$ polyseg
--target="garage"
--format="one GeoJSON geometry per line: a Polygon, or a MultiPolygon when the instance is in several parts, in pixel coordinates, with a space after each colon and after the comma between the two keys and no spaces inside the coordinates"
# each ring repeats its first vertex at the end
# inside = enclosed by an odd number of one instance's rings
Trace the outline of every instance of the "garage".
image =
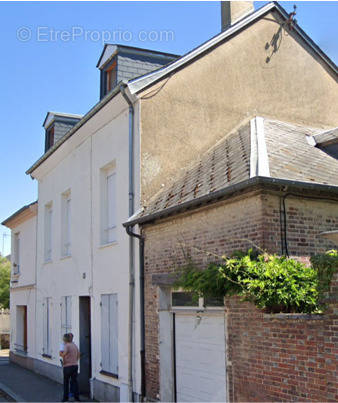
{"type": "Polygon", "coordinates": [[[226,401],[226,388],[225,321],[224,313],[202,312],[176,312],[174,314],[174,325],[176,384],[176,401],[181,402],[214,401],[213,402],[226,401]]]}

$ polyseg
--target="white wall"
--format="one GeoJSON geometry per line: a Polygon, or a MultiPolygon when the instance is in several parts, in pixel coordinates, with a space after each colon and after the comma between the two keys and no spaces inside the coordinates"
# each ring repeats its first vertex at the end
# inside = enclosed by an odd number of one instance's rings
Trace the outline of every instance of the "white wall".
{"type": "MultiPolygon", "coordinates": [[[[87,122],[35,171],[34,175],[39,181],[37,272],[37,321],[36,354],[39,359],[59,366],[58,352],[61,334],[61,320],[60,303],[63,296],[72,296],[73,332],[77,343],[79,334],[78,311],[78,296],[91,295],[92,359],[92,367],[93,377],[116,386],[126,385],[128,377],[128,308],[129,238],[121,224],[128,219],[128,141],[129,116],[128,107],[123,97],[119,94],[87,122]],[[118,293],[119,321],[119,380],[100,374],[101,350],[100,296],[105,293],[118,293]],[[117,195],[117,242],[102,247],[100,234],[101,228],[100,169],[114,161],[116,165],[117,195]],[[61,195],[69,188],[71,192],[71,257],[61,258],[61,195]],[[43,334],[42,305],[44,297],[52,297],[52,321],[53,325],[52,360],[42,357],[43,334]],[[44,206],[51,201],[53,205],[52,262],[44,263],[44,206]]],[[[137,170],[135,208],[139,207],[139,140],[136,133],[135,170],[137,170]]],[[[139,341],[137,337],[135,351],[137,383],[137,390],[139,393],[139,341]]],[[[136,265],[138,265],[138,251],[136,247],[136,265]]],[[[136,322],[140,316],[136,313],[136,322]]],[[[140,326],[137,322],[137,333],[140,326]]]]}
{"type": "Polygon", "coordinates": [[[15,344],[17,340],[17,332],[16,328],[17,320],[17,306],[27,305],[27,355],[34,358],[35,356],[35,270],[36,248],[36,231],[37,217],[33,216],[22,222],[12,229],[12,247],[11,254],[12,264],[14,261],[14,235],[19,233],[20,241],[20,274],[13,276],[13,267],[11,277],[18,282],[11,282],[10,297],[11,336],[10,341],[10,347],[11,351],[15,352],[15,344]]]}
{"type": "Polygon", "coordinates": [[[20,273],[16,277],[17,282],[12,284],[12,288],[25,286],[30,285],[35,283],[35,268],[36,246],[36,216],[33,216],[20,223],[16,227],[11,229],[11,252],[12,272],[13,274],[13,264],[17,262],[15,262],[15,252],[14,247],[15,243],[14,240],[15,234],[19,234],[20,244],[20,273]]]}

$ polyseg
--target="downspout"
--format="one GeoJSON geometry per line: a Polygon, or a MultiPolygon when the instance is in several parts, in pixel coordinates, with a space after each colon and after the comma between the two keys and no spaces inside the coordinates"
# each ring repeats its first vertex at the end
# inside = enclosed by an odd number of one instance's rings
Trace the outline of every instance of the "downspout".
{"type": "MultiPolygon", "coordinates": [[[[129,402],[133,402],[133,339],[134,327],[133,323],[134,315],[134,303],[135,281],[134,252],[134,241],[132,236],[129,239],[129,304],[128,327],[128,398],[129,402]]],[[[121,93],[129,106],[129,218],[134,214],[134,107],[132,102],[125,91],[125,87],[121,85],[121,93]]]]}
{"type": "Polygon", "coordinates": [[[140,348],[141,370],[141,402],[145,398],[146,392],[145,369],[145,312],[144,275],[144,238],[139,234],[132,232],[133,226],[126,226],[126,231],[129,236],[137,238],[139,241],[139,266],[140,264],[139,273],[140,299],[140,348]]]}

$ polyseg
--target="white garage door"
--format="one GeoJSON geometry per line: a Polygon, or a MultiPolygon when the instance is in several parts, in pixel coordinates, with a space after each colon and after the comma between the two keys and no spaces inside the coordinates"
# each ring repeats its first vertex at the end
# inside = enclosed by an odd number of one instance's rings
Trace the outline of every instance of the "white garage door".
{"type": "Polygon", "coordinates": [[[226,396],[225,341],[224,315],[200,314],[191,314],[175,313],[176,351],[176,390],[178,402],[195,402],[199,401],[210,402],[226,402],[226,396]]]}

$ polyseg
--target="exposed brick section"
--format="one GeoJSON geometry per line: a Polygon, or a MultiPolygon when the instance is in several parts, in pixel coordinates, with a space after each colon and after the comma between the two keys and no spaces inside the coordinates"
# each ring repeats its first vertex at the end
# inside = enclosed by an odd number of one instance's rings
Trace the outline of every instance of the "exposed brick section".
{"type": "Polygon", "coordinates": [[[338,361],[337,357],[338,349],[337,337],[338,333],[338,313],[332,309],[325,315],[299,315],[295,319],[295,315],[265,315],[252,304],[244,303],[237,298],[227,300],[229,345],[229,358],[232,363],[232,370],[234,401],[338,401],[338,361]]]}
{"type": "MultiPolygon", "coordinates": [[[[333,243],[319,236],[320,232],[338,230],[338,209],[337,200],[329,199],[323,201],[296,197],[291,195],[285,198],[285,205],[287,213],[287,235],[289,254],[307,260],[311,256],[315,254],[324,252],[335,247],[333,243]]],[[[264,247],[269,251],[275,253],[280,253],[281,249],[280,226],[280,196],[269,194],[264,194],[263,199],[264,231],[264,247]]]]}
{"type": "MultiPolygon", "coordinates": [[[[338,293],[338,277],[332,285],[330,310],[318,319],[305,317],[291,318],[265,315],[251,304],[240,302],[237,298],[229,299],[226,307],[228,314],[229,355],[228,360],[230,365],[228,377],[230,400],[270,401],[297,400],[328,401],[338,400],[338,359],[338,309],[335,297],[338,293]]],[[[158,302],[158,288],[152,282],[152,274],[170,273],[184,262],[184,253],[190,253],[195,263],[203,267],[209,261],[218,259],[214,256],[230,253],[234,250],[245,249],[251,246],[247,239],[271,252],[280,253],[281,242],[280,233],[280,196],[264,192],[258,192],[240,196],[197,211],[170,218],[159,223],[144,226],[143,231],[146,239],[145,246],[146,373],[147,397],[158,400],[159,394],[158,302]]],[[[319,232],[338,229],[338,205],[328,201],[298,200],[290,196],[286,200],[288,241],[290,254],[307,262],[310,255],[324,251],[335,246],[329,241],[318,237],[319,232]]]]}

